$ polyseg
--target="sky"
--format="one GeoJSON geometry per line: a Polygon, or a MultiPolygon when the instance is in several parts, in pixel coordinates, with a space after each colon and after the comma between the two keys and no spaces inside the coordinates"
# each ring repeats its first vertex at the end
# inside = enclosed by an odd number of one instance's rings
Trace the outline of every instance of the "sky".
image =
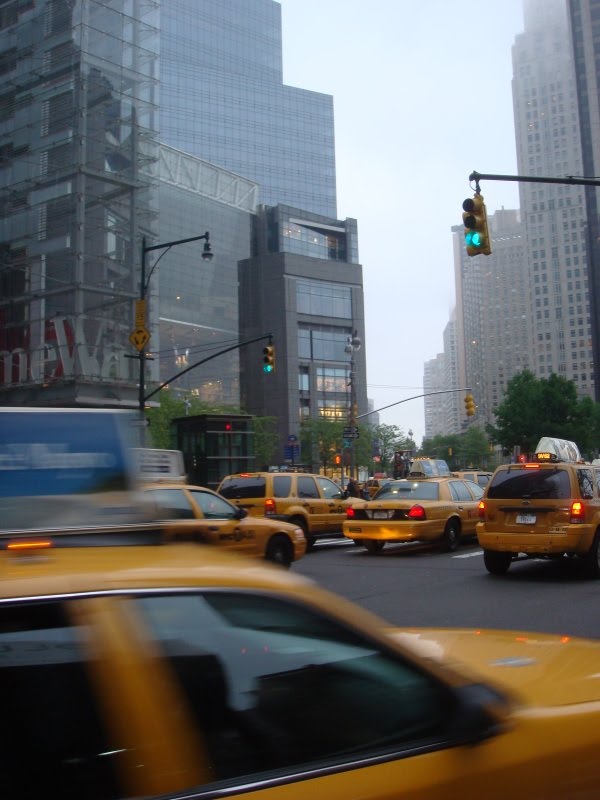
{"type": "MultiPolygon", "coordinates": [[[[512,97],[512,44],[523,28],[522,0],[369,0],[280,0],[282,8],[284,83],[334,96],[338,219],[358,219],[359,259],[363,267],[366,334],[367,392],[377,409],[423,393],[423,364],[443,352],[443,333],[455,304],[452,226],[462,224],[462,201],[474,193],[467,176],[471,173],[517,174],[512,97]]],[[[379,422],[397,426],[420,444],[425,432],[423,398],[408,400],[381,412],[379,422]]],[[[482,180],[481,186],[489,215],[499,208],[518,208],[518,183],[482,180]]]]}

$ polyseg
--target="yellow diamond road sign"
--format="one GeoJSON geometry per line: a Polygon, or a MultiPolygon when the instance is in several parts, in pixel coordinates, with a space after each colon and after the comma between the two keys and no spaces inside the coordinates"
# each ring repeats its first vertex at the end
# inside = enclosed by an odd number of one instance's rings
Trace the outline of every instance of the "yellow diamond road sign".
{"type": "Polygon", "coordinates": [[[150,332],[145,328],[140,326],[133,330],[129,338],[130,342],[135,346],[137,350],[141,352],[144,348],[150,338],[150,332]]]}

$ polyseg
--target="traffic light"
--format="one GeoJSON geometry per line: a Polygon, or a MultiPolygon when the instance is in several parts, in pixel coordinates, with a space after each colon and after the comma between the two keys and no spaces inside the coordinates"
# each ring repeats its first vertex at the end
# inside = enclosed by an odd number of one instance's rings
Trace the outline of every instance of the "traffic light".
{"type": "Polygon", "coordinates": [[[463,218],[465,241],[468,256],[475,256],[480,254],[491,255],[491,244],[488,229],[486,208],[483,198],[480,194],[475,194],[473,198],[467,198],[463,203],[463,218]]]}
{"type": "Polygon", "coordinates": [[[473,395],[469,393],[464,398],[465,407],[465,411],[467,416],[473,416],[476,412],[476,408],[473,395]]]}
{"type": "Polygon", "coordinates": [[[263,348],[263,371],[266,373],[270,373],[274,372],[275,368],[275,350],[274,345],[270,344],[263,348]]]}
{"type": "Polygon", "coordinates": [[[335,465],[340,465],[342,460],[342,458],[340,454],[336,454],[334,457],[334,461],[335,465]]]}

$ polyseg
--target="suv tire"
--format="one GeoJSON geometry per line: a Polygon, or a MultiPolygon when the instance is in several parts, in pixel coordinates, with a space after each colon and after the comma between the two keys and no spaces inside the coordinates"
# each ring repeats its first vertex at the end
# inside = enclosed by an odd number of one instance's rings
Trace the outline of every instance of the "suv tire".
{"type": "Polygon", "coordinates": [[[484,563],[488,572],[493,575],[502,575],[506,574],[512,561],[512,554],[508,552],[502,552],[484,549],[483,553],[484,563]]]}
{"type": "Polygon", "coordinates": [[[383,550],[385,545],[385,541],[381,540],[363,539],[362,544],[369,554],[376,554],[383,550]]]}

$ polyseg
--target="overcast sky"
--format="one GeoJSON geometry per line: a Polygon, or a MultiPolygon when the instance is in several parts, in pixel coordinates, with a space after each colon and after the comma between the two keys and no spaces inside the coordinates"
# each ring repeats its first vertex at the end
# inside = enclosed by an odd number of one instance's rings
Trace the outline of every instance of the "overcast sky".
{"type": "MultiPolygon", "coordinates": [[[[512,75],[511,47],[517,34],[523,31],[522,0],[325,0],[282,0],[284,83],[333,95],[335,116],[338,217],[358,219],[359,254],[364,276],[368,394],[377,409],[423,392],[423,364],[443,351],[443,332],[455,303],[451,226],[462,223],[462,201],[473,193],[467,177],[473,171],[504,174],[517,174],[511,85],[512,75]]],[[[414,399],[381,413],[381,422],[398,425],[405,433],[411,428],[418,445],[425,433],[423,399],[414,399]]],[[[481,182],[488,210],[518,207],[518,183],[481,182]]]]}

